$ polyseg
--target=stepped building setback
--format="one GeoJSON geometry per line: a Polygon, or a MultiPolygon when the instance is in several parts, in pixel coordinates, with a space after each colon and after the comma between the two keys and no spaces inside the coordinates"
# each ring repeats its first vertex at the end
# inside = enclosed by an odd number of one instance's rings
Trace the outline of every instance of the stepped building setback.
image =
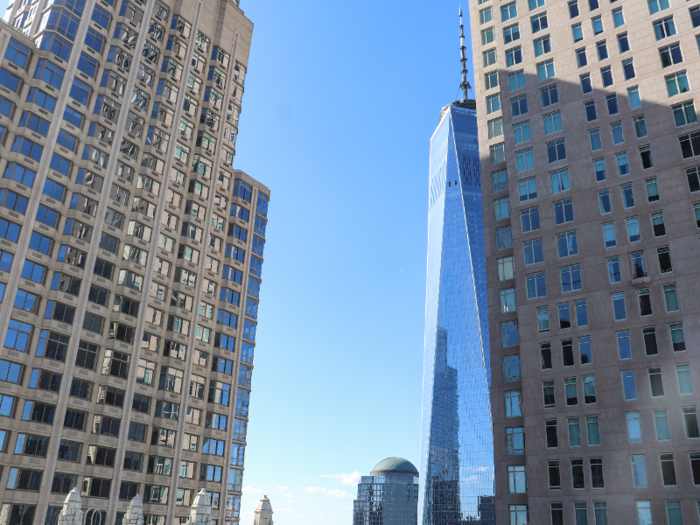
{"type": "Polygon", "coordinates": [[[101,524],[120,525],[131,499],[140,496],[146,525],[184,524],[202,486],[211,500],[214,523],[238,523],[266,225],[270,190],[232,165],[253,27],[235,0],[204,1],[192,0],[11,0],[0,26],[0,283],[0,520],[3,525],[54,525],[67,494],[77,487],[85,508],[99,513],[101,524]]]}

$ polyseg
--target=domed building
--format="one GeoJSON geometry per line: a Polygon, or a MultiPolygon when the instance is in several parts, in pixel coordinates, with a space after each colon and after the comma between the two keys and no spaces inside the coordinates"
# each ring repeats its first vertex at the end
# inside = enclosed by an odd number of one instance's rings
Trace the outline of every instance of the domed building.
{"type": "Polygon", "coordinates": [[[273,525],[273,512],[270,501],[266,495],[264,495],[259,502],[255,512],[254,525],[273,525]]]}
{"type": "Polygon", "coordinates": [[[418,502],[419,472],[413,464],[404,458],[396,457],[391,457],[383,460],[376,465],[369,476],[362,476],[358,488],[358,495],[353,507],[353,525],[417,525],[417,506],[418,502]]]}

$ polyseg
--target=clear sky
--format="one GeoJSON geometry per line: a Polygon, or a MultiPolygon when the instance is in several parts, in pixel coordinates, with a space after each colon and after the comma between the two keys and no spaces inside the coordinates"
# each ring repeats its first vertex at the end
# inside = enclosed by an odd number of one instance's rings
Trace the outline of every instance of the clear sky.
{"type": "MultiPolygon", "coordinates": [[[[265,258],[245,473],[242,525],[250,525],[257,501],[265,492],[272,501],[276,525],[350,525],[358,474],[368,475],[375,464],[387,456],[403,456],[419,466],[427,226],[429,140],[436,126],[440,109],[460,95],[458,3],[416,1],[241,0],[241,6],[255,25],[235,165],[272,188],[265,258]]],[[[465,29],[469,43],[467,5],[465,1],[465,29]]]]}
{"type": "MultiPolygon", "coordinates": [[[[234,165],[272,188],[270,207],[245,468],[242,525],[251,525],[258,499],[266,493],[272,501],[276,525],[350,525],[359,474],[368,475],[373,466],[387,456],[402,456],[419,466],[427,224],[429,144],[441,107],[460,97],[458,3],[444,0],[424,1],[241,0],[241,6],[255,26],[234,165]]],[[[465,1],[465,30],[469,44],[469,26],[465,1]]],[[[8,0],[0,0],[1,14],[8,0]]]]}

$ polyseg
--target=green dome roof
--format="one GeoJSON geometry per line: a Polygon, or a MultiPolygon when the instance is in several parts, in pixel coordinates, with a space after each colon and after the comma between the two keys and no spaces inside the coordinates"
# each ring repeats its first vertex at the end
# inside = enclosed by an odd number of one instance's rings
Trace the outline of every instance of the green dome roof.
{"type": "Polygon", "coordinates": [[[396,475],[401,474],[418,476],[419,475],[418,471],[414,465],[406,459],[398,457],[391,457],[383,460],[376,465],[371,474],[372,475],[383,475],[392,474],[396,475]]]}

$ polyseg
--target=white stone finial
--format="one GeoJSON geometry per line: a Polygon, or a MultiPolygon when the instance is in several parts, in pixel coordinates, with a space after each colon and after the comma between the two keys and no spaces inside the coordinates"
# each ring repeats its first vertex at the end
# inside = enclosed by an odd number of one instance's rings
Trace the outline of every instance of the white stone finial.
{"type": "Polygon", "coordinates": [[[59,513],[57,525],[82,525],[83,516],[81,496],[77,488],[73,488],[66,497],[61,512],[59,513]]]}
{"type": "Polygon", "coordinates": [[[211,509],[212,510],[210,497],[203,487],[196,496],[191,507],[190,517],[188,521],[188,525],[212,525],[211,509]]]}
{"type": "Polygon", "coordinates": [[[124,516],[123,521],[123,525],[144,525],[143,506],[141,497],[137,494],[131,501],[124,516]]]}
{"type": "Polygon", "coordinates": [[[254,525],[273,525],[273,512],[271,504],[267,496],[265,494],[259,502],[255,512],[254,525]]]}

